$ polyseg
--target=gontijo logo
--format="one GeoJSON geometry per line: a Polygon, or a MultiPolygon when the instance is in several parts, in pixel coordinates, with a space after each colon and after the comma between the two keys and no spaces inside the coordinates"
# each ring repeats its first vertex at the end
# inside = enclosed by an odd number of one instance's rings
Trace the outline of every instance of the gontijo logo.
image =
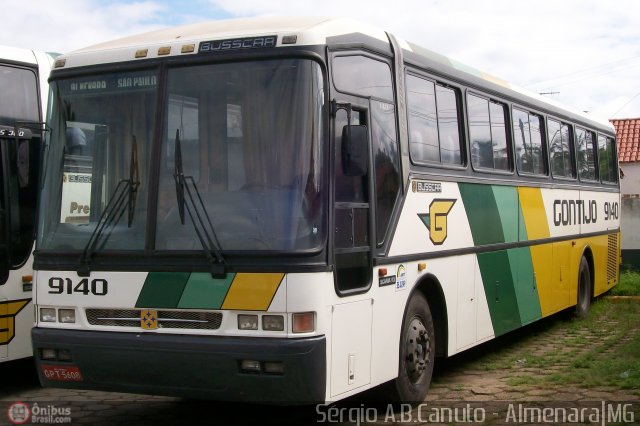
{"type": "Polygon", "coordinates": [[[16,317],[32,299],[23,299],[21,300],[17,300],[0,302],[0,312],[3,312],[0,316],[0,345],[4,345],[10,343],[15,336],[15,323],[16,317]]]}
{"type": "Polygon", "coordinates": [[[447,218],[457,199],[434,199],[429,206],[429,210],[427,214],[419,213],[418,215],[429,231],[429,236],[434,245],[439,245],[443,244],[447,237],[447,218]]]}

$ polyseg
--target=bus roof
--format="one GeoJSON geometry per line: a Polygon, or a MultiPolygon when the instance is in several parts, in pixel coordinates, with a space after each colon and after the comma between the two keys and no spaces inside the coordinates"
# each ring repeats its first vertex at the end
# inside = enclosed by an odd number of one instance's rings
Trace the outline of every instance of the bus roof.
{"type": "Polygon", "coordinates": [[[20,64],[37,67],[38,71],[39,83],[41,94],[41,101],[42,115],[46,114],[47,109],[48,87],[48,79],[50,71],[54,63],[54,59],[58,54],[23,48],[13,47],[0,45],[0,62],[20,64]]]}
{"type": "Polygon", "coordinates": [[[324,45],[328,37],[347,34],[362,33],[388,43],[388,39],[385,32],[372,26],[346,18],[310,17],[300,18],[260,17],[252,18],[212,21],[168,28],[122,38],[98,44],[74,51],[62,56],[66,60],[64,68],[94,64],[127,61],[135,59],[140,50],[147,50],[145,58],[168,56],[178,56],[198,53],[199,44],[206,41],[274,35],[278,36],[276,47],[284,46],[282,37],[288,35],[296,35],[295,45],[324,45]]]}
{"type": "Polygon", "coordinates": [[[37,65],[37,60],[34,51],[30,49],[12,47],[0,45],[0,59],[5,61],[18,62],[26,64],[37,65]]]}
{"type": "MultiPolygon", "coordinates": [[[[66,69],[74,67],[121,62],[161,57],[198,54],[202,42],[278,35],[276,47],[291,46],[282,42],[284,36],[296,35],[295,45],[325,45],[330,37],[346,36],[359,33],[389,44],[389,39],[386,32],[376,27],[348,18],[326,17],[260,17],[250,18],[210,21],[168,28],[122,38],[91,46],[60,56],[56,64],[66,69]]],[[[402,49],[420,56],[445,72],[450,69],[463,79],[473,81],[479,79],[486,82],[491,86],[498,86],[507,93],[512,92],[532,100],[534,104],[548,105],[558,110],[569,112],[587,122],[593,123],[613,131],[613,127],[609,121],[578,111],[572,110],[557,102],[461,63],[438,53],[398,38],[398,43],[402,49]]]]}

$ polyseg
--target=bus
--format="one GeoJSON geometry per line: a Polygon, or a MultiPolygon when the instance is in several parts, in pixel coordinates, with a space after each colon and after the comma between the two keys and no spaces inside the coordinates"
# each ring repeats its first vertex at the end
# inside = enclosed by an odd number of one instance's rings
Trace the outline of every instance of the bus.
{"type": "Polygon", "coordinates": [[[39,169],[42,140],[42,129],[43,115],[46,109],[47,79],[53,60],[50,54],[26,49],[0,46],[0,249],[2,253],[0,257],[0,362],[32,356],[30,331],[34,321],[34,307],[32,302],[32,251],[35,238],[39,169]]]}
{"type": "Polygon", "coordinates": [[[198,23],[110,41],[57,57],[51,76],[51,109],[35,257],[37,323],[32,332],[38,374],[43,386],[283,404],[336,401],[377,386],[393,401],[420,402],[427,394],[436,357],[447,357],[573,306],[579,315],[587,314],[592,299],[616,285],[620,260],[619,191],[615,135],[611,124],[564,108],[366,24],[340,18],[280,18],[270,17],[198,23]]]}

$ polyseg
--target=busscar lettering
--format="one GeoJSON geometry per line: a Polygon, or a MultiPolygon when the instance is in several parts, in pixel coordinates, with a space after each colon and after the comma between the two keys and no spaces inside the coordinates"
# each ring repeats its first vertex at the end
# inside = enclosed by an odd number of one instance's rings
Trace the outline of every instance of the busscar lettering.
{"type": "Polygon", "coordinates": [[[597,200],[554,200],[553,205],[553,220],[555,226],[564,226],[586,224],[597,223],[598,215],[597,200]]]}
{"type": "Polygon", "coordinates": [[[275,47],[277,43],[277,36],[264,36],[262,37],[255,37],[235,39],[220,40],[206,41],[201,43],[199,49],[200,53],[204,52],[208,53],[235,50],[261,48],[275,47]]]}
{"type": "Polygon", "coordinates": [[[412,191],[420,193],[442,193],[442,184],[438,182],[416,181],[412,181],[412,191]]]}

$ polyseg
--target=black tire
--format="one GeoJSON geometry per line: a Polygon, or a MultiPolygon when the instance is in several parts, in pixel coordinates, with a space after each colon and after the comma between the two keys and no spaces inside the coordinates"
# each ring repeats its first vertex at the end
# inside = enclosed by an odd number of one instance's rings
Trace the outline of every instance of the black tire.
{"type": "Polygon", "coordinates": [[[591,286],[591,273],[588,262],[584,256],[581,260],[578,277],[578,283],[577,302],[575,310],[575,315],[580,318],[585,317],[589,314],[592,295],[591,286]]]}
{"type": "Polygon", "coordinates": [[[412,295],[405,312],[402,327],[399,352],[399,374],[397,378],[388,384],[393,402],[416,404],[422,403],[426,397],[431,381],[433,371],[435,355],[435,334],[433,320],[427,300],[421,293],[417,292],[412,295]]]}

